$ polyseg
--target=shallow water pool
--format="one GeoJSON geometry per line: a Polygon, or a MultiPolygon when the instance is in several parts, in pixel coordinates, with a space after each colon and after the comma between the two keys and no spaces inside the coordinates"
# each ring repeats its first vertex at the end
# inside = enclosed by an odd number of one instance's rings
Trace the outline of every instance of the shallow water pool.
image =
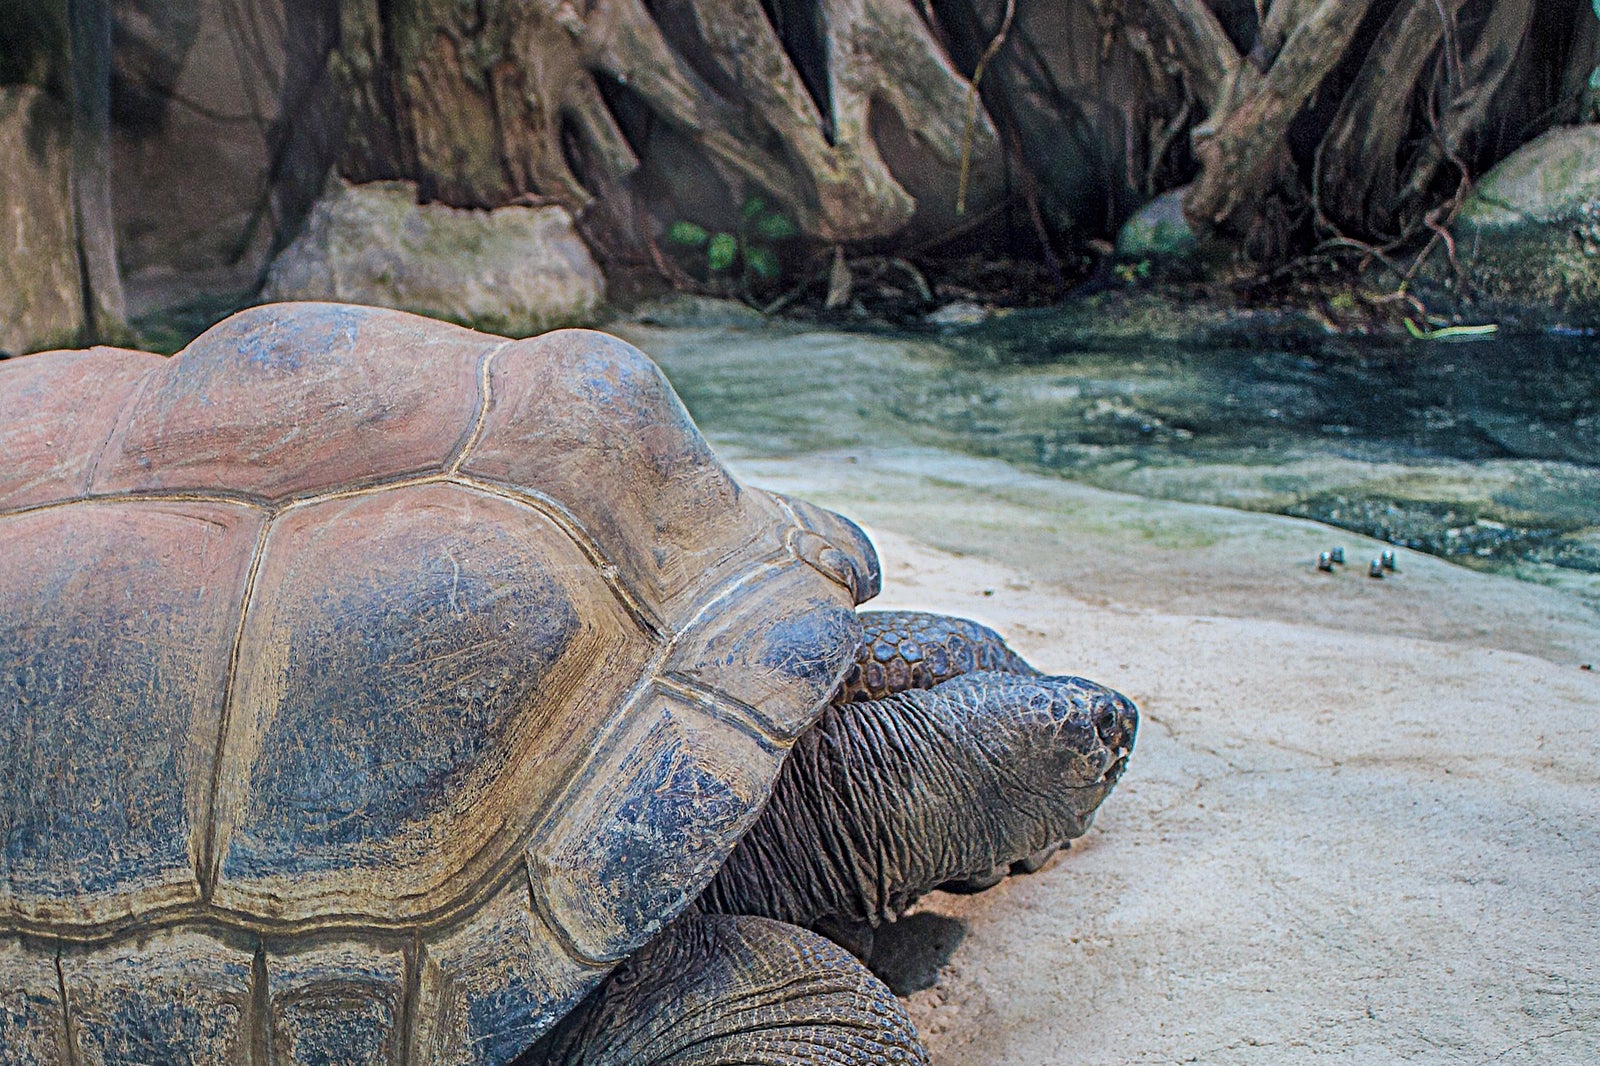
{"type": "Polygon", "coordinates": [[[1246,326],[1195,341],[1154,340],[1086,329],[1081,312],[1021,312],[947,336],[817,329],[741,318],[717,324],[632,327],[636,340],[661,361],[698,420],[720,444],[763,456],[910,443],[994,458],[1107,488],[1148,496],[1306,517],[1470,565],[1569,588],[1600,604],[1600,339],[1542,336],[1451,342],[1374,340],[1276,330],[1253,337],[1246,326]]]}

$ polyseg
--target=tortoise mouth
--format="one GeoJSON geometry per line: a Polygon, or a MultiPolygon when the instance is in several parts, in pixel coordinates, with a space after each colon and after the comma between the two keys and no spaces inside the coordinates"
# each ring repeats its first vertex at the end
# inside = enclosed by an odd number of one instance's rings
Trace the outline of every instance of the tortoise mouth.
{"type": "MultiPolygon", "coordinates": [[[[1118,782],[1126,770],[1130,753],[1126,748],[1108,751],[1105,767],[1093,778],[1078,777],[1076,781],[1072,780],[1074,775],[1069,771],[1065,787],[1068,792],[1079,797],[1089,796],[1093,797],[1091,801],[1095,806],[1104,799],[1118,782]]],[[[1097,757],[1090,762],[1098,761],[1097,757]]]]}
{"type": "Polygon", "coordinates": [[[1113,753],[1113,757],[1110,764],[1101,776],[1100,784],[1108,788],[1114,786],[1120,779],[1126,768],[1130,753],[1126,748],[1113,753]]]}

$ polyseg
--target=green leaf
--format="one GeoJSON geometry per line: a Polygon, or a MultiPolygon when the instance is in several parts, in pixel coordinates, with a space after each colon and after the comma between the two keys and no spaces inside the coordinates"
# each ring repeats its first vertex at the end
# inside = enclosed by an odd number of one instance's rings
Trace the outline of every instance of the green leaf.
{"type": "Polygon", "coordinates": [[[710,237],[707,259],[709,268],[713,271],[725,270],[732,266],[738,254],[738,241],[732,233],[718,232],[710,237]]]}
{"type": "Polygon", "coordinates": [[[1589,81],[1589,87],[1600,92],[1600,67],[1597,67],[1591,74],[1589,81]]]}
{"type": "Polygon", "coordinates": [[[746,249],[745,258],[747,264],[751,271],[761,278],[770,279],[777,277],[781,271],[777,256],[770,248],[763,246],[755,246],[746,249]]]}
{"type": "Polygon", "coordinates": [[[670,243],[697,248],[705,245],[709,238],[707,231],[703,227],[688,221],[680,220],[672,223],[665,234],[666,238],[670,243]]]}
{"type": "Polygon", "coordinates": [[[1491,336],[1497,333],[1499,328],[1498,324],[1444,326],[1439,328],[1423,328],[1408,316],[1404,321],[1408,331],[1412,337],[1421,340],[1445,340],[1491,336]]]}
{"type": "Polygon", "coordinates": [[[749,196],[741,206],[741,216],[744,220],[749,221],[762,214],[766,207],[764,200],[758,196],[749,196]]]}
{"type": "Polygon", "coordinates": [[[780,240],[795,236],[798,232],[796,227],[787,216],[773,211],[760,216],[756,223],[756,230],[759,235],[768,240],[780,240]]]}

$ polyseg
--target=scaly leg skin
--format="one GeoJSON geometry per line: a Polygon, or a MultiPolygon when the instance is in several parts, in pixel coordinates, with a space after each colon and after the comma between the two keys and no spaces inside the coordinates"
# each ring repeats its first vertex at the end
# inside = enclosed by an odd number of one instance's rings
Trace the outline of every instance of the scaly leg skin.
{"type": "Polygon", "coordinates": [[[917,611],[876,611],[859,613],[864,632],[863,642],[834,702],[858,702],[880,699],[908,689],[926,689],[966,673],[978,671],[1000,671],[1032,676],[1039,674],[992,629],[969,620],[917,611]]]}
{"type": "Polygon", "coordinates": [[[814,933],[763,918],[701,914],[691,910],[619,967],[520,1062],[523,1066],[866,1066],[880,1064],[927,1066],[927,1059],[908,1016],[888,988],[845,951],[814,933]]]}

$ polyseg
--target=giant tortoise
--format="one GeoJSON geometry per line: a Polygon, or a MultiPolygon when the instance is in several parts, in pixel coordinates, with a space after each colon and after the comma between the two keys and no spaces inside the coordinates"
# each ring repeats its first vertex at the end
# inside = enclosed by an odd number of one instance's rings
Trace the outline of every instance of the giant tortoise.
{"type": "Polygon", "coordinates": [[[821,929],[850,944],[936,886],[979,887],[1085,829],[1132,747],[1137,713],[1123,697],[1076,678],[1040,677],[982,626],[917,614],[856,616],[880,582],[875,552],[857,527],[825,509],[738,484],[717,461],[660,372],[634,347],[599,333],[571,330],[514,342],[390,310],[287,303],[240,312],[170,359],[103,347],[0,362],[0,705],[8,725],[0,761],[0,1062],[35,1064],[599,1063],[925,1062],[910,1023],[888,990],[821,929]]]}

